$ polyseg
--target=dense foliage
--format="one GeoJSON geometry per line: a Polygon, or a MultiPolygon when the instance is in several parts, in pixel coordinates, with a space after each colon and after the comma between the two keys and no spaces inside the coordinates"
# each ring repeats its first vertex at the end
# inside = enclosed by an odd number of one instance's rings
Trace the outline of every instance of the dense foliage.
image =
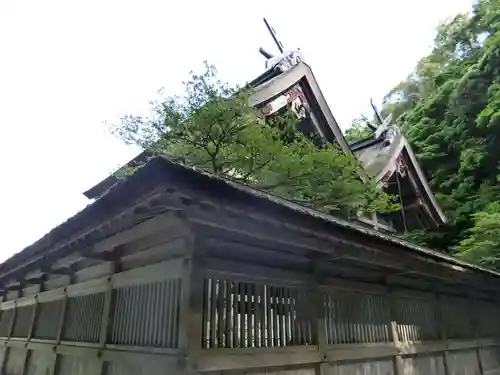
{"type": "Polygon", "coordinates": [[[367,126],[368,119],[364,116],[359,118],[352,121],[349,128],[347,128],[345,132],[345,136],[346,140],[350,143],[364,139],[372,135],[372,130],[367,126]]]}
{"type": "Polygon", "coordinates": [[[180,162],[268,191],[305,205],[329,212],[341,210],[345,212],[361,210],[370,211],[385,211],[394,207],[388,196],[383,193],[371,182],[365,183],[359,177],[359,165],[353,156],[345,155],[338,147],[330,145],[319,148],[301,133],[294,131],[297,119],[290,115],[277,117],[272,123],[266,122],[249,104],[248,91],[240,89],[233,89],[217,80],[214,67],[207,65],[205,73],[201,75],[193,74],[190,81],[185,84],[185,96],[163,98],[153,103],[153,114],[150,119],[128,114],[114,130],[124,141],[137,144],[146,149],[161,153],[167,153],[180,162]]]}
{"type": "Polygon", "coordinates": [[[497,256],[500,243],[500,7],[500,0],[481,0],[470,15],[459,15],[438,28],[432,53],[421,59],[413,73],[390,92],[385,98],[383,112],[393,114],[393,118],[406,125],[408,138],[417,153],[435,194],[450,219],[450,223],[437,231],[411,234],[411,238],[434,248],[454,253],[469,260],[500,268],[500,260],[497,256]]]}

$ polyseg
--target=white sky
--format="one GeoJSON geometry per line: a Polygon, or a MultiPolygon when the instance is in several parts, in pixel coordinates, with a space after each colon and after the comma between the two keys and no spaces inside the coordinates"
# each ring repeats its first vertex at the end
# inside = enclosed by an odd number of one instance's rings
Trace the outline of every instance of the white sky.
{"type": "Polygon", "coordinates": [[[106,132],[102,121],[115,121],[122,113],[147,109],[147,100],[155,98],[158,89],[165,87],[167,93],[177,93],[189,70],[199,68],[205,59],[217,66],[222,78],[233,83],[243,83],[263,72],[264,60],[257,51],[260,46],[276,51],[262,21],[263,15],[269,19],[287,49],[299,47],[315,74],[334,114],[343,128],[354,118],[367,110],[370,96],[378,101],[411,71],[418,59],[428,52],[436,26],[440,20],[471,8],[472,0],[369,0],[333,1],[319,0],[297,1],[173,1],[52,0],[12,1],[0,0],[0,157],[3,164],[0,180],[1,207],[0,212],[0,262],[17,252],[84,207],[88,202],[81,193],[105,177],[138,152],[123,145],[106,132]]]}

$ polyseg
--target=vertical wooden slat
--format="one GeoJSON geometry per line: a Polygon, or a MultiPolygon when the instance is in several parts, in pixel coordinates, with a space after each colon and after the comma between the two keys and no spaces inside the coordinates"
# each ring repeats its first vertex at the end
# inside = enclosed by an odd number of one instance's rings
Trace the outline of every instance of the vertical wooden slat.
{"type": "MultiPolygon", "coordinates": [[[[125,288],[127,289],[127,293],[130,299],[131,303],[131,311],[130,316],[136,316],[139,314],[139,310],[141,305],[140,300],[140,294],[138,293],[134,293],[131,288],[125,288]]],[[[126,337],[134,339],[134,343],[137,336],[137,332],[139,328],[137,324],[127,324],[128,327],[126,337]]]]}
{"type": "Polygon", "coordinates": [[[315,325],[314,330],[316,334],[318,349],[320,352],[322,357],[326,358],[328,341],[327,337],[328,327],[328,320],[327,311],[325,304],[325,294],[319,286],[320,280],[319,275],[317,280],[318,284],[314,286],[314,293],[315,325]]]}
{"type": "Polygon", "coordinates": [[[273,315],[273,347],[279,346],[279,329],[278,312],[278,308],[277,287],[272,287],[273,315]]]}
{"type": "Polygon", "coordinates": [[[233,308],[232,306],[233,312],[232,326],[233,332],[232,331],[233,336],[233,346],[234,348],[239,347],[239,328],[238,324],[239,316],[239,283],[235,282],[233,284],[233,308]]]}
{"type": "Polygon", "coordinates": [[[284,327],[285,333],[284,338],[285,346],[287,346],[290,340],[290,322],[291,324],[290,317],[290,304],[291,300],[290,295],[290,288],[285,288],[284,291],[284,318],[285,316],[284,327]]]}
{"type": "Polygon", "coordinates": [[[366,306],[366,302],[367,296],[356,292],[355,297],[356,297],[353,302],[354,306],[356,330],[356,334],[354,339],[354,343],[364,343],[364,333],[365,333],[363,328],[364,316],[366,306]]]}
{"type": "Polygon", "coordinates": [[[224,304],[223,306],[224,310],[224,347],[230,348],[232,335],[231,332],[231,302],[230,304],[231,296],[231,284],[230,280],[225,280],[224,304]]]}
{"type": "Polygon", "coordinates": [[[376,296],[377,297],[372,299],[372,319],[374,323],[373,324],[373,341],[376,342],[380,342],[384,341],[383,336],[381,333],[381,322],[383,321],[382,312],[382,307],[380,303],[380,299],[378,295],[376,296]]]}
{"type": "Polygon", "coordinates": [[[300,290],[295,290],[295,295],[297,299],[297,341],[296,345],[303,345],[305,342],[305,337],[306,335],[304,329],[304,304],[302,300],[302,295],[300,290]]]}
{"type": "Polygon", "coordinates": [[[291,335],[292,341],[291,339],[292,345],[296,345],[298,342],[298,338],[300,335],[300,331],[298,327],[298,315],[297,296],[295,290],[291,289],[290,292],[291,300],[291,306],[293,317],[292,316],[291,327],[291,331],[292,331],[291,335]]]}
{"type": "Polygon", "coordinates": [[[245,283],[245,323],[246,347],[252,348],[252,338],[253,328],[251,318],[252,318],[251,297],[251,287],[250,289],[251,284],[249,283],[245,283]]]}
{"type": "Polygon", "coordinates": [[[377,342],[375,333],[376,325],[374,299],[374,296],[368,295],[366,302],[367,306],[366,307],[366,311],[364,315],[366,329],[365,332],[366,337],[365,338],[365,343],[377,342]]]}
{"type": "Polygon", "coordinates": [[[267,310],[266,289],[266,285],[262,285],[259,289],[260,289],[260,293],[259,297],[261,302],[260,305],[261,312],[260,335],[261,347],[267,347],[267,329],[268,325],[267,320],[267,310]]]}
{"type": "Polygon", "coordinates": [[[385,338],[385,340],[383,341],[389,342],[392,340],[391,337],[391,325],[390,300],[384,295],[382,295],[380,299],[383,310],[382,309],[383,319],[382,332],[385,338]]]}
{"type": "Polygon", "coordinates": [[[414,319],[413,309],[414,305],[414,301],[409,302],[411,303],[407,303],[407,328],[408,332],[406,341],[413,341],[414,327],[414,323],[413,325],[414,319]]]}
{"type": "Polygon", "coordinates": [[[278,341],[277,345],[280,347],[284,347],[286,344],[285,345],[284,332],[285,329],[284,324],[284,301],[283,297],[284,293],[284,287],[278,287],[277,290],[276,296],[277,300],[277,313],[278,323],[277,327],[278,335],[278,341]]]}
{"type": "Polygon", "coordinates": [[[337,328],[338,342],[336,343],[340,344],[344,343],[343,315],[341,309],[341,296],[336,297],[338,298],[333,298],[334,315],[336,330],[337,328]]]}
{"type": "Polygon", "coordinates": [[[237,309],[236,311],[237,303],[237,292],[236,285],[233,280],[230,285],[231,296],[230,301],[230,309],[231,313],[230,314],[229,323],[231,328],[230,332],[230,336],[231,348],[237,348],[237,309]]]}
{"type": "Polygon", "coordinates": [[[346,340],[348,344],[352,343],[352,338],[354,335],[354,330],[352,314],[352,299],[350,295],[346,298],[345,303],[345,309],[346,313],[345,317],[347,322],[347,335],[346,340]]]}
{"type": "Polygon", "coordinates": [[[244,283],[239,283],[239,333],[240,331],[239,338],[240,345],[241,349],[246,347],[245,336],[245,320],[246,316],[245,311],[244,289],[245,289],[244,283]]]}
{"type": "Polygon", "coordinates": [[[272,291],[271,286],[267,285],[265,290],[266,312],[266,328],[267,342],[267,346],[268,348],[273,347],[272,320],[273,322],[272,309],[272,291]]]}
{"type": "Polygon", "coordinates": [[[253,314],[254,318],[254,342],[255,348],[257,348],[261,347],[261,343],[259,335],[260,331],[260,326],[259,328],[261,314],[260,311],[260,292],[259,294],[260,289],[258,285],[254,284],[253,286],[254,304],[254,310],[253,314]]]}
{"type": "MultiPolygon", "coordinates": [[[[322,307],[321,298],[321,293],[318,289],[316,283],[311,283],[308,290],[309,296],[309,300],[308,302],[312,308],[310,307],[307,321],[309,336],[309,343],[318,345],[318,338],[319,334],[317,321],[319,316],[324,316],[320,309],[322,307]]],[[[323,331],[320,334],[324,336],[325,330],[324,332],[325,325],[323,321],[322,327],[323,331]]],[[[323,337],[323,342],[324,344],[325,337],[323,337]]]]}
{"type": "Polygon", "coordinates": [[[218,280],[214,279],[211,279],[210,296],[210,305],[211,309],[210,316],[210,346],[211,348],[215,348],[217,346],[216,341],[216,313],[217,309],[216,302],[216,287],[218,280]]]}
{"type": "Polygon", "coordinates": [[[331,334],[331,340],[330,344],[337,344],[339,339],[339,332],[337,323],[336,318],[337,320],[337,313],[336,308],[337,308],[335,300],[332,295],[328,295],[329,311],[330,317],[329,315],[330,328],[332,333],[331,334]]]}
{"type": "Polygon", "coordinates": [[[225,289],[224,291],[225,285],[225,280],[218,280],[217,289],[217,302],[216,306],[217,322],[217,333],[216,337],[217,343],[217,347],[221,348],[224,344],[224,300],[223,302],[224,297],[225,289]]]}
{"type": "Polygon", "coordinates": [[[175,333],[177,332],[176,312],[175,305],[176,301],[180,300],[180,295],[182,286],[177,279],[175,280],[171,280],[168,284],[168,294],[170,297],[166,307],[167,308],[168,326],[168,331],[172,333],[168,336],[170,336],[168,340],[171,347],[176,347],[176,337],[175,333]]]}
{"type": "MultiPolygon", "coordinates": [[[[142,334],[143,345],[153,345],[154,340],[153,333],[151,329],[152,326],[155,322],[158,312],[156,309],[150,312],[144,309],[143,309],[145,321],[144,328],[143,336],[142,334]]],[[[144,291],[145,293],[146,302],[150,304],[154,304],[155,289],[155,285],[149,284],[144,285],[145,289],[144,291]]]]}
{"type": "Polygon", "coordinates": [[[425,312],[423,310],[424,304],[423,306],[424,301],[417,301],[417,303],[414,301],[412,304],[411,313],[412,317],[411,321],[411,325],[412,331],[411,340],[414,341],[418,340],[419,336],[418,328],[419,326],[415,323],[419,322],[418,316],[419,317],[425,316],[425,312]]]}
{"type": "Polygon", "coordinates": [[[226,309],[225,318],[225,348],[231,348],[232,346],[231,342],[232,336],[231,328],[232,320],[232,294],[231,290],[232,282],[226,279],[225,298],[225,305],[226,309]]]}
{"type": "Polygon", "coordinates": [[[362,299],[361,300],[359,306],[357,310],[360,335],[356,343],[365,343],[369,342],[370,330],[372,323],[368,320],[369,314],[369,300],[370,296],[361,294],[362,299]]]}
{"type": "Polygon", "coordinates": [[[368,313],[366,317],[368,324],[368,342],[377,342],[379,341],[377,337],[378,322],[379,322],[377,314],[378,314],[378,308],[377,304],[378,300],[378,296],[374,295],[370,295],[368,302],[368,310],[367,308],[368,313]]]}
{"type": "Polygon", "coordinates": [[[348,314],[349,322],[349,344],[351,344],[355,342],[356,333],[356,329],[355,318],[354,312],[356,308],[352,294],[350,294],[348,300],[348,308],[349,316],[348,314]]]}
{"type": "MultiPolygon", "coordinates": [[[[154,305],[158,307],[159,311],[155,315],[155,320],[152,326],[152,339],[153,345],[158,347],[162,345],[162,332],[167,332],[163,326],[163,322],[164,322],[166,318],[164,302],[172,300],[172,296],[169,295],[167,291],[167,287],[170,282],[169,280],[161,283],[159,287],[159,291],[154,296],[154,305]]],[[[171,334],[168,332],[167,341],[170,341],[171,334]]]]}
{"type": "Polygon", "coordinates": [[[360,319],[361,329],[361,333],[360,342],[365,343],[372,342],[372,330],[374,325],[371,316],[371,295],[365,295],[363,299],[363,304],[359,307],[361,317],[360,319]]]}
{"type": "Polygon", "coordinates": [[[256,304],[256,293],[255,284],[250,284],[249,287],[249,326],[248,331],[249,343],[249,347],[257,347],[257,341],[256,343],[257,338],[256,333],[258,331],[257,327],[256,304]]]}
{"type": "Polygon", "coordinates": [[[202,338],[202,348],[210,348],[209,341],[209,331],[208,327],[210,319],[209,294],[209,286],[210,280],[205,277],[203,284],[203,315],[202,338]]]}
{"type": "MultiPolygon", "coordinates": [[[[304,325],[304,330],[306,333],[305,337],[304,344],[313,344],[312,331],[311,322],[314,318],[315,313],[314,309],[314,305],[312,305],[313,301],[312,297],[314,297],[309,289],[307,290],[302,290],[302,293],[304,305],[304,321],[303,319],[304,325]]],[[[315,328],[316,331],[316,327],[315,328]]]]}

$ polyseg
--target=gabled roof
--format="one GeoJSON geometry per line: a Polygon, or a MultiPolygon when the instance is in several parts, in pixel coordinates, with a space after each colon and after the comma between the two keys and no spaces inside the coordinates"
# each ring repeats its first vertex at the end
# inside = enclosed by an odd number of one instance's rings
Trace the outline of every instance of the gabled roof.
{"type": "Polygon", "coordinates": [[[406,138],[398,126],[394,125],[389,127],[387,131],[381,133],[378,137],[372,136],[364,140],[357,142],[351,146],[366,172],[379,184],[383,184],[384,180],[397,173],[398,161],[404,156],[411,170],[414,170],[423,189],[422,193],[432,206],[431,209],[439,219],[440,223],[446,223],[447,219],[446,216],[440,207],[418,162],[415,154],[406,138]]]}
{"type": "Polygon", "coordinates": [[[309,101],[313,101],[312,105],[316,115],[323,117],[320,120],[321,130],[327,140],[332,143],[338,143],[342,150],[347,154],[351,154],[351,150],[342,132],[325,99],[310,67],[305,62],[301,62],[290,69],[253,88],[250,100],[251,105],[258,107],[274,99],[288,90],[297,84],[302,84],[309,93],[306,92],[309,101]]]}

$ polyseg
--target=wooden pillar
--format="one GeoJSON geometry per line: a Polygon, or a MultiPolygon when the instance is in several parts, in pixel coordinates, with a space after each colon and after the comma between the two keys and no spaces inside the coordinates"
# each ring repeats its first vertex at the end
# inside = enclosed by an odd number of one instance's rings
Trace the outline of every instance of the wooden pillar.
{"type": "MultiPolygon", "coordinates": [[[[98,355],[100,359],[100,366],[101,374],[104,374],[106,370],[106,364],[102,359],[102,352],[106,345],[112,327],[113,317],[115,310],[115,296],[112,276],[108,276],[107,281],[104,303],[99,334],[99,351],[98,355]]],[[[124,249],[122,245],[119,245],[110,252],[112,260],[110,266],[112,275],[122,272],[121,256],[122,257],[124,249]]]]}
{"type": "MultiPolygon", "coordinates": [[[[7,337],[7,343],[11,337],[13,330],[15,322],[15,320],[17,312],[17,302],[15,301],[12,315],[8,330],[7,337]]],[[[10,353],[9,354],[10,350],[6,345],[4,350],[4,354],[3,361],[0,373],[3,374],[5,373],[5,369],[10,353]]]]}
{"type": "Polygon", "coordinates": [[[0,350],[3,351],[3,355],[1,359],[0,366],[0,374],[4,374],[5,366],[7,357],[8,349],[6,345],[4,345],[0,350]]]}
{"type": "Polygon", "coordinates": [[[326,358],[327,346],[326,333],[327,327],[324,304],[324,297],[321,289],[319,285],[317,285],[314,290],[314,295],[313,293],[314,300],[315,312],[316,332],[315,334],[317,338],[318,344],[318,349],[323,357],[321,358],[326,358]]]}
{"type": "Polygon", "coordinates": [[[320,260],[313,260],[312,265],[312,272],[313,276],[309,285],[310,295],[312,297],[311,306],[315,306],[312,310],[313,314],[313,322],[315,322],[314,329],[314,334],[317,340],[318,351],[320,356],[320,362],[315,370],[318,375],[324,375],[328,374],[330,365],[328,362],[328,358],[327,354],[328,346],[326,335],[327,326],[325,310],[325,296],[321,286],[324,284],[324,275],[321,268],[320,260]]]}
{"type": "Polygon", "coordinates": [[[13,331],[17,314],[17,309],[18,309],[17,305],[17,301],[15,301],[14,304],[13,312],[11,320],[9,327],[8,334],[7,338],[10,339],[12,336],[13,331]]]}
{"type": "MultiPolygon", "coordinates": [[[[0,374],[3,374],[4,372],[4,368],[6,360],[8,349],[6,345],[4,345],[4,347],[0,350],[3,350],[3,356],[0,365],[0,374]]],[[[5,302],[7,299],[7,293],[4,293],[2,297],[2,302],[5,302]]],[[[0,312],[0,318],[5,314],[5,310],[4,310],[0,312]]],[[[7,338],[8,340],[9,333],[8,331],[7,334],[7,338]]]]}
{"type": "Polygon", "coordinates": [[[33,306],[33,310],[31,320],[27,338],[27,341],[30,341],[33,335],[33,334],[35,327],[39,306],[38,298],[39,297],[35,296],[35,302],[33,306]]]}
{"type": "Polygon", "coordinates": [[[61,342],[63,335],[65,322],[66,318],[68,302],[69,297],[68,296],[66,289],[65,290],[64,296],[62,300],[63,302],[60,314],[59,319],[58,331],[56,337],[56,347],[61,342]]]}
{"type": "Polygon", "coordinates": [[[69,302],[69,298],[65,287],[64,296],[62,300],[63,301],[60,313],[59,320],[58,330],[56,336],[56,341],[55,345],[53,349],[51,366],[47,368],[47,375],[55,375],[58,365],[57,360],[58,362],[57,348],[61,341],[63,337],[66,319],[67,311],[67,307],[69,302]]]}
{"type": "Polygon", "coordinates": [[[101,350],[105,347],[112,320],[111,316],[113,312],[113,290],[112,279],[110,275],[107,281],[107,290],[106,288],[104,303],[100,329],[99,338],[99,347],[101,350]]]}
{"type": "MultiPolygon", "coordinates": [[[[99,340],[99,347],[101,350],[105,347],[111,328],[111,324],[112,324],[115,306],[115,302],[112,279],[112,276],[109,276],[107,280],[107,286],[106,290],[100,329],[99,340]]],[[[124,252],[124,249],[122,245],[118,245],[111,252],[112,261],[110,265],[112,275],[119,274],[122,270],[121,258],[124,252]]]]}
{"type": "MultiPolygon", "coordinates": [[[[38,304],[39,304],[37,296],[33,297],[35,298],[33,305],[33,309],[27,335],[25,347],[26,347],[29,341],[31,340],[35,326],[38,308],[38,304]]],[[[28,365],[28,361],[30,360],[30,353],[26,348],[24,359],[22,372],[20,373],[24,374],[28,365]]]]}
{"type": "Polygon", "coordinates": [[[403,359],[400,354],[401,348],[401,342],[399,338],[397,320],[397,301],[393,293],[393,287],[390,283],[386,278],[387,296],[389,303],[390,328],[389,331],[390,338],[397,352],[393,359],[394,363],[394,375],[404,375],[404,366],[403,359]]]}
{"type": "Polygon", "coordinates": [[[480,334],[478,325],[479,311],[475,306],[475,300],[471,291],[469,291],[468,296],[470,316],[470,323],[473,328],[474,333],[474,337],[476,341],[476,350],[475,348],[478,364],[479,372],[481,375],[485,374],[481,356],[480,338],[480,334]]]}
{"type": "Polygon", "coordinates": [[[436,324],[438,331],[440,340],[442,341],[445,346],[445,350],[443,352],[443,363],[444,367],[445,375],[450,375],[449,362],[449,357],[447,337],[443,307],[444,300],[440,294],[436,294],[435,306],[436,318],[436,324]]]}
{"type": "Polygon", "coordinates": [[[202,347],[203,302],[203,294],[204,274],[202,268],[202,253],[201,242],[194,234],[188,235],[187,248],[187,254],[183,261],[182,280],[182,287],[180,305],[179,334],[179,347],[183,352],[182,368],[181,371],[187,374],[193,374],[197,373],[199,353],[202,347]]]}

